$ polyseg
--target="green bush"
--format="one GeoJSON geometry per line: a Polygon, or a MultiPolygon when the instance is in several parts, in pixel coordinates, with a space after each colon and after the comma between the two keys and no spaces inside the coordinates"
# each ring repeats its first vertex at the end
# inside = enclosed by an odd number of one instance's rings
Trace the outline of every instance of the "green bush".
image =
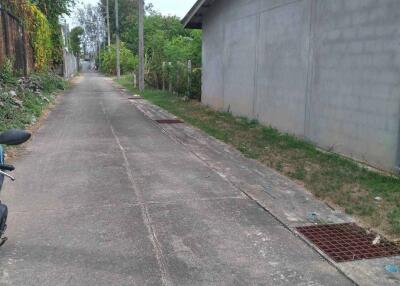
{"type": "Polygon", "coordinates": [[[146,37],[145,41],[146,61],[146,83],[155,88],[161,88],[163,80],[167,87],[170,81],[174,92],[180,95],[186,95],[189,93],[192,98],[200,99],[201,93],[201,58],[202,36],[201,31],[187,30],[184,29],[178,18],[172,17],[166,17],[159,15],[151,15],[146,18],[145,23],[146,37]],[[190,59],[192,66],[191,87],[189,92],[188,79],[188,73],[187,64],[190,59]]]}
{"type": "Polygon", "coordinates": [[[2,84],[13,84],[16,82],[16,78],[14,77],[13,70],[14,62],[12,59],[8,58],[7,57],[0,67],[0,80],[2,84]]]}
{"type": "MultiPolygon", "coordinates": [[[[108,48],[102,51],[100,55],[100,61],[99,68],[100,66],[100,71],[106,74],[115,75],[116,73],[116,46],[112,45],[109,50],[108,48]]],[[[131,50],[127,49],[124,43],[121,43],[120,52],[120,62],[121,74],[126,74],[130,72],[134,72],[136,69],[138,64],[138,60],[131,50]]]]}
{"type": "Polygon", "coordinates": [[[191,98],[196,99],[200,99],[201,95],[201,77],[202,69],[200,68],[192,67],[191,80],[191,85],[189,91],[188,80],[188,62],[183,62],[177,61],[170,64],[166,63],[164,68],[162,72],[161,78],[164,78],[165,84],[167,89],[169,86],[169,82],[171,81],[173,91],[179,95],[187,95],[189,94],[191,98]]]}

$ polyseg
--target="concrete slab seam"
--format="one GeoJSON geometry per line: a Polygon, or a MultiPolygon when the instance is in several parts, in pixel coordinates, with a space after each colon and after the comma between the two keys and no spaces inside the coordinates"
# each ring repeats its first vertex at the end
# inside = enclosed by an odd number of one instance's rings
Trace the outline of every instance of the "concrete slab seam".
{"type": "Polygon", "coordinates": [[[160,243],[158,240],[157,235],[153,227],[151,218],[146,204],[143,199],[143,196],[141,192],[137,187],[131,171],[130,165],[126,155],[126,152],[114,130],[112,124],[109,119],[108,114],[105,109],[104,104],[100,102],[101,107],[104,114],[108,122],[112,133],[124,159],[124,166],[132,187],[138,199],[141,204],[141,208],[142,218],[147,230],[154,249],[155,253],[161,276],[162,282],[164,286],[168,286],[173,285],[169,276],[167,269],[165,260],[160,243]]]}

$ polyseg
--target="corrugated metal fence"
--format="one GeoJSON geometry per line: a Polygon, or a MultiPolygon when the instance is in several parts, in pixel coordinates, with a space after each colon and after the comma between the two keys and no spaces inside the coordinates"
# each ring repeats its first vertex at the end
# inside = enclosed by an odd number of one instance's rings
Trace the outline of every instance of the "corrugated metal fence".
{"type": "Polygon", "coordinates": [[[3,8],[0,3],[0,65],[4,62],[6,58],[11,58],[14,62],[14,67],[15,71],[22,73],[26,75],[33,69],[34,64],[33,53],[33,49],[31,45],[27,35],[25,34],[23,24],[20,19],[19,19],[3,8]]]}

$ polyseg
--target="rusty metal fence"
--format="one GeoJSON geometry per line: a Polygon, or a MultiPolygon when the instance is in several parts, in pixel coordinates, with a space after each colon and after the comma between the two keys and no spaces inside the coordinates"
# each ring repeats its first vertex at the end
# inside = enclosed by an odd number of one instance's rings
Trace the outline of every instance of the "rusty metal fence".
{"type": "Polygon", "coordinates": [[[5,9],[0,5],[0,65],[8,58],[13,60],[14,64],[14,70],[18,73],[26,75],[33,69],[34,64],[33,53],[33,49],[31,45],[28,37],[25,33],[24,28],[22,21],[5,9]]]}

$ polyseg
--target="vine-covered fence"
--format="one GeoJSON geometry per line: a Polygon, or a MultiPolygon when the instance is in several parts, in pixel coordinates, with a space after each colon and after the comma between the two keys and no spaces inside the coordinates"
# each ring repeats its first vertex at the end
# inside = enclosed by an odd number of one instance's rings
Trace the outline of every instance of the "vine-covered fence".
{"type": "Polygon", "coordinates": [[[28,38],[24,30],[24,26],[20,19],[19,19],[3,8],[0,3],[0,65],[7,59],[11,59],[14,63],[14,68],[16,72],[27,75],[34,67],[33,49],[28,38]]]}

